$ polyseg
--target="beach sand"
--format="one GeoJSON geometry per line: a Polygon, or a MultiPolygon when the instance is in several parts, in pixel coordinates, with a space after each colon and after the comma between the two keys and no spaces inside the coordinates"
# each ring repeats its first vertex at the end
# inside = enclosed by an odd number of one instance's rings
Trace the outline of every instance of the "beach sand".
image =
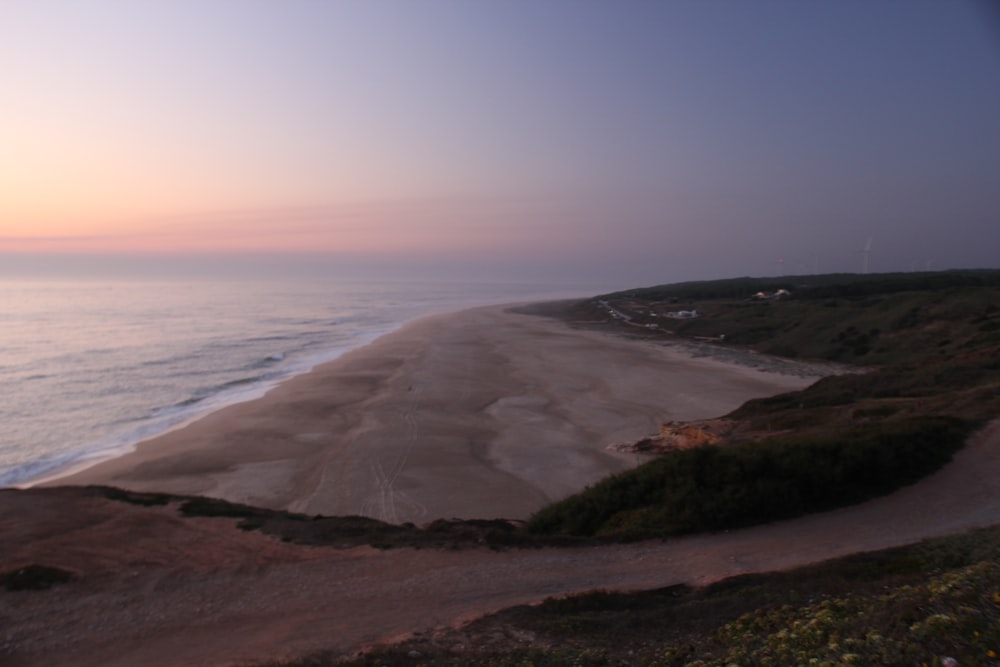
{"type": "Polygon", "coordinates": [[[437,518],[526,518],[541,507],[645,460],[638,455],[609,452],[607,445],[656,433],[663,421],[704,419],[723,415],[749,399],[801,388],[815,381],[816,375],[775,373],[710,357],[696,357],[679,347],[571,327],[559,320],[493,306],[422,319],[279,386],[262,398],[221,409],[182,428],[140,444],[134,452],[53,481],[49,485],[107,484],[131,489],[212,496],[243,503],[312,514],[368,516],[392,522],[425,523],[437,518]]]}

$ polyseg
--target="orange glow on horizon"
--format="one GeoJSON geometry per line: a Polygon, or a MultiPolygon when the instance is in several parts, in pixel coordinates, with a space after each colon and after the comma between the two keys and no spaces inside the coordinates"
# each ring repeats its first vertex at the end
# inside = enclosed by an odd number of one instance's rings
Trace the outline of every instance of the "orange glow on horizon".
{"type": "Polygon", "coordinates": [[[310,252],[379,256],[488,256],[503,253],[515,257],[546,248],[558,253],[604,238],[589,220],[603,220],[604,214],[582,202],[530,197],[429,197],[425,198],[372,199],[319,203],[306,206],[194,207],[179,211],[176,201],[172,206],[138,206],[137,201],[119,202],[123,207],[103,216],[109,209],[89,208],[84,215],[71,216],[68,205],[51,204],[47,210],[30,210],[24,198],[14,204],[0,201],[0,221],[17,220],[15,224],[0,223],[0,252],[106,253],[185,253],[310,252]],[[33,217],[19,216],[17,205],[33,217]]]}
{"type": "Polygon", "coordinates": [[[477,216],[467,210],[449,210],[450,206],[374,205],[230,213],[149,218],[120,219],[110,222],[82,218],[55,222],[38,219],[0,226],[0,252],[85,253],[185,253],[310,252],[381,256],[454,254],[458,255],[513,249],[538,242],[538,234],[553,235],[535,226],[525,224],[503,225],[487,216],[477,216]]]}

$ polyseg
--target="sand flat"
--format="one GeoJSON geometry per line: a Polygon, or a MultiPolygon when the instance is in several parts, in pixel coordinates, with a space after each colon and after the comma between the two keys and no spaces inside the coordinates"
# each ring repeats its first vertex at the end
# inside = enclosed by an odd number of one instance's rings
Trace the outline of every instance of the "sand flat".
{"type": "Polygon", "coordinates": [[[341,515],[360,514],[388,521],[422,523],[438,518],[524,518],[551,501],[565,497],[602,478],[642,462],[638,455],[609,452],[606,445],[654,433],[664,421],[718,417],[751,398],[802,388],[817,376],[779,374],[706,357],[694,357],[680,348],[594,331],[575,329],[558,320],[492,306],[422,319],[277,387],[262,398],[219,410],[185,427],[140,444],[134,452],[49,483],[61,485],[102,483],[133,489],[216,496],[234,501],[313,514],[341,515]]]}

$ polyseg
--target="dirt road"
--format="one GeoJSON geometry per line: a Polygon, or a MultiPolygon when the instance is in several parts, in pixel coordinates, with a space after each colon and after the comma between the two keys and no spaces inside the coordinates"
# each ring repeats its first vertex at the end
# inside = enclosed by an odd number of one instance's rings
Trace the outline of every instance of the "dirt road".
{"type": "Polygon", "coordinates": [[[376,550],[365,547],[342,551],[294,546],[234,528],[232,519],[180,519],[174,507],[146,508],[110,501],[71,488],[0,492],[0,571],[37,562],[77,571],[79,580],[39,592],[0,592],[0,663],[9,666],[38,665],[111,666],[236,665],[327,649],[346,654],[370,644],[398,638],[412,632],[455,623],[519,603],[596,588],[637,589],[710,581],[741,573],[784,569],[851,553],[884,548],[1000,522],[1000,423],[999,419],[982,432],[946,468],[921,483],[872,502],[816,516],[728,533],[591,549],[490,551],[376,550]]]}

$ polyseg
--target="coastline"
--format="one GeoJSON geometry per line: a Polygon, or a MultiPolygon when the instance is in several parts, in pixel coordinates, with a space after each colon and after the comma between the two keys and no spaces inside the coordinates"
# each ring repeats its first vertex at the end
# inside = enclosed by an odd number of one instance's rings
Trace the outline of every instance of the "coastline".
{"type": "Polygon", "coordinates": [[[514,311],[508,306],[488,306],[421,318],[273,388],[261,398],[224,407],[175,430],[139,443],[132,452],[44,482],[40,486],[104,484],[138,490],[214,496],[236,502],[312,514],[369,516],[387,521],[423,523],[438,518],[526,518],[545,505],[646,460],[639,455],[607,452],[610,443],[655,433],[663,421],[718,417],[750,399],[805,387],[823,374],[786,374],[695,354],[683,348],[572,327],[558,319],[514,311]]]}
{"type": "Polygon", "coordinates": [[[83,473],[92,468],[135,453],[140,446],[188,426],[215,413],[234,406],[259,400],[275,389],[286,383],[309,373],[338,359],[345,354],[368,345],[382,337],[395,332],[410,323],[434,315],[427,314],[397,323],[381,331],[363,337],[353,345],[333,348],[306,365],[277,377],[255,381],[249,389],[220,395],[212,395],[208,401],[198,401],[198,408],[161,428],[143,426],[144,435],[127,435],[114,438],[114,443],[99,442],[90,449],[72,455],[69,461],[30,476],[1,488],[27,489],[38,486],[56,486],[61,480],[83,473]]]}

